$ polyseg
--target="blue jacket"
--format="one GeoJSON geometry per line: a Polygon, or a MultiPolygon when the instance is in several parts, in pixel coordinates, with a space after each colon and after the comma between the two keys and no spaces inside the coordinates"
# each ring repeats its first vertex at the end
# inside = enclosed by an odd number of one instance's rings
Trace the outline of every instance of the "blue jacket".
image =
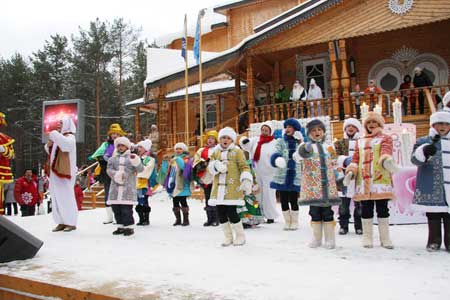
{"type": "Polygon", "coordinates": [[[449,135],[435,144],[437,150],[436,154],[427,159],[423,152],[423,148],[427,145],[432,143],[431,136],[422,137],[416,141],[411,159],[412,163],[418,166],[418,170],[416,180],[416,186],[413,203],[416,209],[426,212],[449,212],[450,194],[450,142],[449,135]]]}
{"type": "Polygon", "coordinates": [[[276,168],[275,174],[271,183],[270,187],[276,190],[285,191],[291,191],[300,192],[301,180],[301,165],[293,160],[293,155],[297,148],[298,144],[296,139],[291,136],[283,135],[283,138],[278,140],[275,146],[275,151],[271,158],[271,165],[276,168]],[[286,160],[287,164],[287,168],[279,168],[275,165],[275,161],[278,157],[282,157],[286,160]]]}

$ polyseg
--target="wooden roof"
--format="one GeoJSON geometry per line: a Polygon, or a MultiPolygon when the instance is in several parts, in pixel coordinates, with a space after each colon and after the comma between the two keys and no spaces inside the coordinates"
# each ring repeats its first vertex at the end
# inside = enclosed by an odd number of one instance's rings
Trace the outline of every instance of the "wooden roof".
{"type": "MultiPolygon", "coordinates": [[[[203,77],[208,78],[220,73],[231,72],[247,52],[257,55],[285,51],[304,46],[328,42],[333,40],[356,37],[400,29],[450,19],[450,0],[416,0],[412,9],[404,15],[393,14],[388,7],[388,0],[310,0],[299,5],[303,10],[295,9],[296,14],[286,16],[277,23],[250,36],[234,47],[225,51],[215,58],[203,63],[203,77]]],[[[181,88],[184,84],[184,72],[179,72],[147,84],[147,87],[153,89],[165,84],[168,92],[181,88]]],[[[193,84],[198,82],[198,65],[189,69],[189,85],[193,84]]]]}
{"type": "Polygon", "coordinates": [[[263,41],[251,50],[255,54],[268,53],[298,47],[326,42],[339,39],[356,37],[400,29],[450,19],[450,1],[446,0],[439,0],[415,1],[412,9],[404,15],[399,15],[392,13],[388,7],[387,0],[372,0],[368,1],[358,0],[345,0],[338,6],[325,12],[321,15],[298,24],[283,33],[272,37],[263,41]]]}

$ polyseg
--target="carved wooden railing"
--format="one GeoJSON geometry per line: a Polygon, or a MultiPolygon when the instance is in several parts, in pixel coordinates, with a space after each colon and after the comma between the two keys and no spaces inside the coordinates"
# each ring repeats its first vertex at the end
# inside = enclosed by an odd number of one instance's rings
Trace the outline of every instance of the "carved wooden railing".
{"type": "Polygon", "coordinates": [[[167,138],[168,144],[167,148],[172,148],[174,147],[176,143],[181,142],[186,143],[186,136],[187,134],[188,142],[188,146],[195,146],[197,137],[196,136],[194,132],[190,132],[180,132],[173,134],[167,134],[167,138]]]}
{"type": "Polygon", "coordinates": [[[332,109],[332,103],[330,98],[322,98],[324,99],[319,99],[300,101],[295,101],[266,105],[256,106],[254,109],[255,122],[263,122],[267,120],[284,120],[290,118],[305,118],[318,116],[331,115],[332,109]]]}
{"type": "MultiPolygon", "coordinates": [[[[388,116],[392,116],[392,105],[397,97],[402,103],[402,107],[403,115],[415,115],[424,114],[428,115],[438,109],[438,99],[442,99],[450,87],[450,85],[443,85],[441,86],[437,86],[418,88],[414,88],[388,92],[369,94],[363,94],[359,96],[359,104],[361,105],[364,103],[370,107],[374,106],[377,104],[381,106],[383,115],[388,116]],[[420,100],[423,96],[423,108],[421,112],[420,100]]],[[[350,111],[344,113],[347,115],[359,117],[357,103],[357,98],[356,93],[352,93],[350,107],[350,111]]]]}

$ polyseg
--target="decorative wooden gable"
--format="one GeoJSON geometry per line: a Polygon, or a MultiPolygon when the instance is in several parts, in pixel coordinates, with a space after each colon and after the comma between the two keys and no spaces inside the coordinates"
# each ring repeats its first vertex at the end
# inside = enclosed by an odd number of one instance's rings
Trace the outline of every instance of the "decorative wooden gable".
{"type": "Polygon", "coordinates": [[[273,52],[303,46],[327,42],[335,40],[354,37],[395,30],[450,19],[450,1],[446,0],[405,0],[401,1],[395,0],[344,0],[338,4],[288,29],[262,41],[251,50],[255,54],[260,54],[273,52]]]}

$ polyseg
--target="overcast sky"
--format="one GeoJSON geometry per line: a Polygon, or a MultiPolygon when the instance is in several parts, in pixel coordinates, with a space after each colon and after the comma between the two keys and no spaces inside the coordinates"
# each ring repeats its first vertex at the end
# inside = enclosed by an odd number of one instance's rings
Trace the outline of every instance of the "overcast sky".
{"type": "Polygon", "coordinates": [[[50,35],[59,33],[68,37],[72,34],[78,34],[80,25],[83,29],[88,29],[89,23],[97,18],[110,21],[118,17],[123,17],[125,21],[129,21],[136,27],[143,27],[142,38],[146,38],[150,41],[157,36],[182,30],[184,14],[188,12],[188,22],[194,22],[199,9],[227,2],[226,0],[197,0],[193,1],[183,0],[77,0],[73,1],[57,0],[7,0],[0,3],[0,57],[8,58],[16,52],[26,56],[42,48],[45,40],[49,40],[50,35]]]}

